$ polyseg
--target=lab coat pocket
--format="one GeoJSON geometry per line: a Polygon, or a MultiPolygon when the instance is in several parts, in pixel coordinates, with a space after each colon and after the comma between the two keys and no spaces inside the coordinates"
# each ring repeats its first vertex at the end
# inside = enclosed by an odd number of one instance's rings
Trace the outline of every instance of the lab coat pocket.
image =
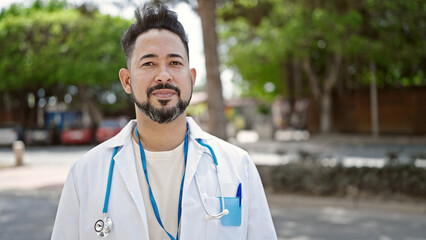
{"type": "MultiPolygon", "coordinates": [[[[241,209],[245,201],[241,201],[241,206],[238,204],[240,203],[239,198],[233,197],[224,197],[225,204],[225,208],[228,209],[229,213],[220,219],[215,219],[211,218],[207,220],[206,227],[206,239],[212,240],[215,239],[226,240],[245,239],[242,229],[243,228],[242,213],[241,209]]],[[[206,197],[206,206],[208,210],[211,214],[217,214],[221,212],[221,202],[220,197],[206,197]]]]}
{"type": "MultiPolygon", "coordinates": [[[[224,226],[241,226],[241,198],[239,197],[224,197],[224,201],[225,207],[228,211],[228,214],[222,217],[221,220],[221,224],[224,226]]],[[[221,211],[223,210],[221,198],[219,198],[221,207],[221,211]]]]}

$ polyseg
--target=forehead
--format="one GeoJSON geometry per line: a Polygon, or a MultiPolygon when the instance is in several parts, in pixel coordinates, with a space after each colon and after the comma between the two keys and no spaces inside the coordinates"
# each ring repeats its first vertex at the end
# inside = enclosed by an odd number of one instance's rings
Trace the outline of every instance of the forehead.
{"type": "Polygon", "coordinates": [[[187,60],[187,55],[186,50],[182,41],[178,35],[168,30],[161,29],[161,30],[156,29],[152,29],[139,35],[137,39],[136,39],[134,51],[132,58],[135,59],[139,59],[141,55],[150,54],[158,55],[159,57],[164,56],[171,54],[179,54],[187,60]]]}

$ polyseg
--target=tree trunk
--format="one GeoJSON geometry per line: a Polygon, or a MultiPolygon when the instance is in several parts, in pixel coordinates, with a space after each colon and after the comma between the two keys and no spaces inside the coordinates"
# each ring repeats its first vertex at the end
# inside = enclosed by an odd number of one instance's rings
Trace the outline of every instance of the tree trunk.
{"type": "Polygon", "coordinates": [[[303,68],[308,78],[309,83],[311,91],[315,100],[319,100],[319,99],[321,95],[321,90],[319,86],[319,80],[317,75],[314,70],[313,70],[311,61],[307,58],[303,60],[303,68]]]}
{"type": "Polygon", "coordinates": [[[327,67],[328,69],[326,78],[325,78],[323,90],[321,98],[321,104],[320,129],[321,133],[329,133],[332,129],[332,91],[337,81],[342,60],[342,56],[339,54],[335,54],[330,60],[327,67]]]}
{"type": "Polygon", "coordinates": [[[287,59],[282,62],[283,73],[282,74],[283,81],[287,86],[287,97],[289,104],[289,110],[287,114],[285,116],[285,122],[287,123],[287,127],[291,127],[290,128],[294,127],[294,125],[292,119],[294,119],[293,114],[294,116],[295,95],[294,87],[293,70],[292,61],[292,57],[288,57],[287,59]]]}
{"type": "Polygon", "coordinates": [[[332,108],[331,99],[332,99],[331,95],[331,91],[327,91],[329,92],[325,92],[321,95],[320,102],[320,132],[323,133],[328,133],[331,131],[332,121],[332,108]]]}
{"type": "Polygon", "coordinates": [[[302,67],[308,79],[308,81],[311,93],[313,97],[313,101],[311,104],[317,106],[313,108],[319,110],[319,120],[318,118],[317,111],[314,111],[313,118],[315,119],[314,121],[318,119],[321,125],[322,120],[321,118],[322,108],[322,107],[320,99],[321,99],[322,93],[320,88],[319,79],[316,72],[314,70],[312,66],[312,64],[309,58],[305,58],[302,62],[302,67]]]}
{"type": "Polygon", "coordinates": [[[370,84],[370,95],[371,117],[372,137],[376,139],[379,135],[379,129],[378,108],[378,99],[377,95],[376,76],[376,66],[375,62],[371,61],[370,64],[371,77],[370,84]]]}
{"type": "Polygon", "coordinates": [[[296,101],[301,99],[303,94],[303,81],[301,68],[300,61],[296,60],[298,59],[293,58],[292,65],[293,70],[294,86],[295,97],[296,101]]]}
{"type": "Polygon", "coordinates": [[[342,56],[339,54],[335,54],[328,64],[327,68],[328,70],[322,85],[322,89],[321,91],[318,74],[315,72],[309,59],[304,59],[303,64],[303,68],[307,75],[310,85],[315,101],[319,101],[320,107],[320,133],[329,133],[332,128],[332,90],[337,80],[342,60],[342,56]]]}
{"type": "Polygon", "coordinates": [[[227,139],[226,126],[226,121],[224,113],[224,102],[222,92],[222,88],[219,69],[219,59],[217,49],[217,35],[215,27],[216,26],[215,22],[216,18],[215,11],[216,8],[214,0],[198,0],[198,12],[201,20],[203,32],[204,52],[206,65],[207,81],[207,90],[208,98],[207,102],[208,106],[209,122],[208,121],[209,132],[218,137],[225,140],[227,139]]]}

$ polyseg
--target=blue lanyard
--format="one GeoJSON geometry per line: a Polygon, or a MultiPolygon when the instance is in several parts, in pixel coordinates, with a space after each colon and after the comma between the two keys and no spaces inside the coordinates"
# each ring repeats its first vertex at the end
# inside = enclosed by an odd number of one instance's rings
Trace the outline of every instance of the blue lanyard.
{"type": "MultiPolygon", "coordinates": [[[[175,239],[165,228],[161,220],[156,201],[153,195],[151,187],[149,182],[146,164],[146,159],[145,152],[141,143],[136,126],[135,129],[135,133],[138,139],[139,146],[140,148],[140,152],[143,169],[147,183],[149,188],[149,192],[151,204],[155,215],[158,222],[163,229],[169,237],[172,240],[178,240],[179,238],[179,234],[178,236],[179,230],[182,208],[181,203],[182,205],[182,197],[183,187],[185,175],[185,170],[182,177],[179,196],[178,215],[178,226],[176,235],[175,239]]],[[[188,148],[188,139],[189,127],[185,137],[184,146],[184,159],[185,167],[186,167],[188,148]]]]}

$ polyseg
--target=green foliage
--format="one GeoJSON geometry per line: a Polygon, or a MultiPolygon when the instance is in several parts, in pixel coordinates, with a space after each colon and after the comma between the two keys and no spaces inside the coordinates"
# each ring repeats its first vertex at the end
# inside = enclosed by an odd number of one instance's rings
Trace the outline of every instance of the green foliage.
{"type": "Polygon", "coordinates": [[[189,105],[187,109],[187,113],[189,117],[190,116],[198,117],[204,114],[207,110],[207,104],[203,103],[199,103],[201,104],[193,105],[189,105]]]}
{"type": "MultiPolygon", "coordinates": [[[[96,10],[84,5],[77,8],[69,8],[66,2],[61,0],[42,1],[38,0],[30,7],[26,8],[16,4],[11,5],[9,9],[3,9],[0,16],[0,95],[6,94],[10,98],[17,96],[21,107],[26,105],[24,96],[30,93],[36,95],[37,89],[45,89],[46,97],[55,96],[61,101],[69,86],[75,86],[79,89],[88,89],[94,94],[89,96],[91,101],[108,104],[108,110],[122,108],[128,99],[127,95],[123,96],[117,90],[115,86],[119,83],[118,72],[121,67],[126,67],[125,58],[121,49],[120,38],[131,22],[118,17],[103,15],[96,10]],[[103,96],[109,93],[113,93],[117,102],[113,107],[103,96]]],[[[81,104],[81,100],[72,104],[81,104]]],[[[79,94],[75,97],[85,98],[79,94]]]]}
{"type": "Polygon", "coordinates": [[[408,1],[400,0],[366,0],[360,1],[322,0],[313,2],[304,0],[266,0],[250,1],[234,0],[226,3],[218,12],[220,19],[220,36],[226,48],[224,63],[238,72],[241,76],[241,80],[237,81],[245,94],[263,98],[272,98],[276,95],[286,95],[286,70],[283,64],[287,59],[310,59],[322,82],[327,72],[331,57],[335,54],[343,55],[343,65],[339,77],[345,80],[347,88],[358,87],[370,81],[369,64],[375,61],[377,68],[377,80],[379,86],[407,86],[426,85],[426,80],[423,72],[426,66],[426,2],[419,0],[408,1]],[[271,81],[277,88],[272,92],[265,91],[264,84],[271,81]],[[239,12],[239,16],[232,14],[233,10],[239,12]],[[268,11],[264,11],[264,6],[270,6],[268,11]],[[263,14],[259,19],[259,14],[263,14]]]}
{"type": "Polygon", "coordinates": [[[106,86],[117,81],[117,72],[120,66],[126,66],[119,42],[120,37],[129,24],[129,22],[120,18],[103,15],[96,11],[88,15],[76,9],[65,9],[62,1],[51,1],[44,8],[38,0],[32,8],[22,8],[13,4],[11,8],[2,12],[0,26],[0,44],[3,48],[0,52],[0,91],[32,87],[38,87],[49,88],[61,81],[64,85],[83,85],[92,86],[97,85],[106,86]]]}

